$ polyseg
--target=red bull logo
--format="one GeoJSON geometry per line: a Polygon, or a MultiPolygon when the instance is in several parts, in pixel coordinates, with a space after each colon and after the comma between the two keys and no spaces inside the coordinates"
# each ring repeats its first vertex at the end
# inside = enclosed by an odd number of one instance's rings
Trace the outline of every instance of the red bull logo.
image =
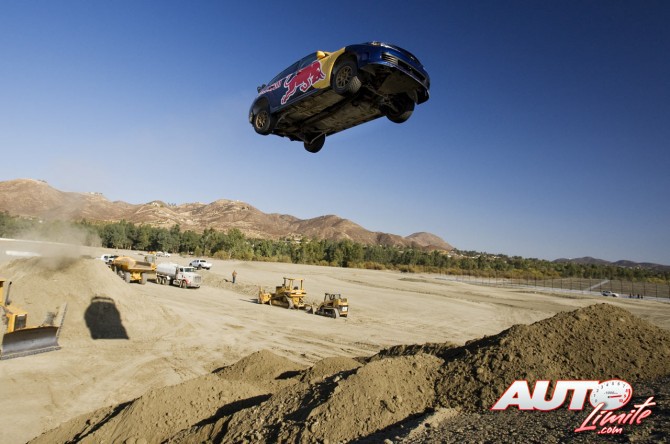
{"type": "Polygon", "coordinates": [[[287,89],[281,99],[281,105],[285,104],[296,92],[298,89],[303,93],[308,91],[316,81],[325,79],[325,75],[321,69],[321,64],[319,60],[316,60],[296,73],[293,77],[288,77],[283,81],[283,86],[287,89]]]}

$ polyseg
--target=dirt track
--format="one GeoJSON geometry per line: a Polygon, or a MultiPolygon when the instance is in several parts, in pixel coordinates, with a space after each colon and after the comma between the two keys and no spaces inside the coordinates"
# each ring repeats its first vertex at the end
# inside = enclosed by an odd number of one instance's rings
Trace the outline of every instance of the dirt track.
{"type": "MultiPolygon", "coordinates": [[[[463,344],[469,340],[499,333],[515,324],[529,324],[561,312],[603,302],[603,298],[528,293],[438,280],[433,276],[285,264],[214,260],[212,271],[202,271],[204,286],[196,291],[156,285],[125,284],[97,259],[81,259],[82,254],[95,257],[110,250],[53,248],[47,253],[42,245],[0,242],[0,252],[35,250],[56,258],[9,260],[15,258],[0,255],[0,276],[13,280],[13,301],[30,312],[33,323],[39,323],[46,312],[66,300],[70,306],[61,338],[62,351],[0,362],[1,391],[0,406],[4,419],[0,434],[0,443],[22,443],[73,418],[101,408],[126,402],[157,389],[207,375],[256,352],[268,350],[280,358],[287,358],[296,372],[328,357],[368,357],[391,345],[433,342],[463,344]],[[256,304],[254,300],[258,285],[270,287],[280,283],[283,276],[304,277],[309,299],[316,301],[326,292],[338,292],[350,298],[351,318],[335,320],[256,304]],[[95,312],[95,296],[117,310],[119,316],[117,324],[87,324],[87,313],[95,312]],[[92,333],[116,338],[121,331],[128,339],[92,339],[92,333]],[[227,282],[234,268],[238,273],[238,284],[227,282]]],[[[666,330],[670,330],[670,304],[650,300],[606,300],[611,304],[624,309],[666,330]]],[[[241,400],[268,392],[242,383],[236,396],[241,400]]],[[[202,409],[217,409],[222,404],[214,400],[202,409]]],[[[96,319],[114,320],[109,309],[96,319]]],[[[187,264],[188,259],[173,257],[168,260],[187,264]]],[[[292,366],[282,361],[277,368],[285,370],[292,366]]],[[[433,366],[427,357],[425,368],[433,366]]],[[[272,392],[282,388],[273,385],[272,392]]]]}

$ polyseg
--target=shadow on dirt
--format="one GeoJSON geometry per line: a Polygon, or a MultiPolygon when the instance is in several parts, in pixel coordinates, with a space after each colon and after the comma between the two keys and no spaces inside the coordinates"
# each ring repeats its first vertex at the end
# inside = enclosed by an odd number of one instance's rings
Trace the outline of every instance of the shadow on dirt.
{"type": "Polygon", "coordinates": [[[120,313],[117,308],[113,299],[102,296],[94,296],[86,310],[84,316],[86,324],[90,332],[92,339],[129,339],[128,335],[125,328],[122,323],[120,313]]]}

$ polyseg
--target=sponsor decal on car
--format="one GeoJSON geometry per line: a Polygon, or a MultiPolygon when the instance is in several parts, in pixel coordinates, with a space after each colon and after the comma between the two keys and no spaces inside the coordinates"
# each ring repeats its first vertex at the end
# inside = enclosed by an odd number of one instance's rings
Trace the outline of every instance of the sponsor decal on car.
{"type": "Polygon", "coordinates": [[[495,411],[505,410],[511,406],[515,406],[520,410],[532,410],[549,411],[554,410],[564,405],[569,392],[571,392],[569,410],[583,410],[587,394],[591,392],[589,401],[593,409],[580,425],[573,432],[586,432],[593,431],[597,434],[604,435],[623,434],[625,425],[635,426],[641,424],[643,420],[652,414],[650,407],[655,406],[654,397],[650,397],[641,404],[634,404],[632,409],[628,412],[616,412],[631,400],[633,391],[632,386],[626,381],[614,379],[603,381],[556,381],[553,393],[550,399],[546,399],[550,381],[537,381],[531,395],[527,380],[518,380],[513,382],[491,409],[495,411]]]}
{"type": "Polygon", "coordinates": [[[325,75],[321,68],[321,60],[317,60],[300,70],[294,75],[290,75],[285,78],[283,82],[283,87],[287,89],[281,99],[281,105],[285,104],[296,92],[299,88],[303,93],[308,91],[317,81],[325,79],[325,75]]]}

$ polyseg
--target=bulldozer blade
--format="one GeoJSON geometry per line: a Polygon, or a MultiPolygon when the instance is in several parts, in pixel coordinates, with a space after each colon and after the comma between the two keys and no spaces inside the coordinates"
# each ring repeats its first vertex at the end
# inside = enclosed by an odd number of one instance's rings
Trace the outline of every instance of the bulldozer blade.
{"type": "Polygon", "coordinates": [[[2,349],[0,353],[0,359],[2,360],[31,355],[61,349],[57,342],[59,330],[58,326],[43,326],[18,330],[11,333],[5,333],[2,340],[2,349]]]}

